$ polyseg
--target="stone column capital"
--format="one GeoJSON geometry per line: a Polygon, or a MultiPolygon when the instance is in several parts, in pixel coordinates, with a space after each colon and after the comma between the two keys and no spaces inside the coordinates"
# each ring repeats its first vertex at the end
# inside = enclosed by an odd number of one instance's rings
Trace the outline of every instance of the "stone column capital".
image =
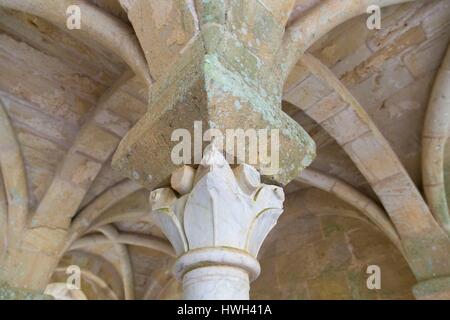
{"type": "Polygon", "coordinates": [[[205,150],[203,158],[197,169],[185,166],[172,173],[171,188],[157,189],[150,194],[152,213],[161,229],[172,244],[178,257],[174,270],[175,275],[183,282],[190,297],[204,298],[197,288],[215,288],[217,280],[229,289],[211,289],[220,290],[211,295],[216,298],[248,298],[249,282],[255,280],[260,272],[260,266],[256,258],[263,242],[283,211],[284,193],[282,188],[261,183],[259,172],[251,166],[242,164],[232,169],[220,151],[212,143],[205,150]],[[211,279],[216,279],[214,283],[211,279]]]}
{"type": "Polygon", "coordinates": [[[216,248],[220,247],[243,251],[251,256],[256,258],[263,241],[276,223],[283,210],[284,193],[281,187],[261,183],[258,171],[245,163],[232,170],[222,154],[212,143],[205,150],[203,159],[197,170],[191,168],[183,167],[172,174],[172,188],[157,189],[150,194],[150,201],[153,213],[157,218],[158,223],[174,247],[178,256],[195,249],[216,248]]]}

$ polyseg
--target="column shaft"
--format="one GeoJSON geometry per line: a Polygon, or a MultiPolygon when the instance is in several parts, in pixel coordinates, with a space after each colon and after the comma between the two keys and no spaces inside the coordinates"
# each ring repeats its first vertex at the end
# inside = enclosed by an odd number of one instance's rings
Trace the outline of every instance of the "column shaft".
{"type": "Polygon", "coordinates": [[[183,278],[183,289],[184,299],[189,300],[248,300],[250,288],[249,277],[246,271],[238,268],[226,266],[213,266],[209,267],[204,267],[195,269],[185,274],[183,278]]]}

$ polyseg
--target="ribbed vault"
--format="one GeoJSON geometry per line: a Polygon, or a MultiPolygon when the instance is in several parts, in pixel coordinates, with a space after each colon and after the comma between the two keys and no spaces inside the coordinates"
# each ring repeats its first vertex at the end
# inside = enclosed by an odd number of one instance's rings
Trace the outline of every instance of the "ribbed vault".
{"type": "MultiPolygon", "coordinates": [[[[111,168],[111,159],[121,140],[146,113],[149,99],[170,81],[169,69],[189,47],[191,40],[200,33],[196,1],[188,1],[179,8],[159,5],[155,16],[152,0],[144,7],[135,7],[135,1],[66,1],[0,0],[0,193],[0,266],[0,279],[9,278],[10,285],[42,290],[50,283],[64,280],[64,270],[71,264],[79,265],[87,280],[83,289],[89,299],[151,299],[177,297],[179,288],[168,271],[174,262],[174,249],[153,222],[148,201],[148,191],[111,168]],[[73,32],[66,29],[65,8],[70,4],[80,5],[86,17],[84,29],[73,32]],[[140,8],[154,14],[150,20],[139,20],[140,8]],[[163,19],[177,16],[170,25],[163,19]],[[10,276],[20,267],[20,277],[10,276]]],[[[450,254],[448,196],[450,153],[448,148],[449,74],[450,0],[421,1],[391,0],[346,2],[306,0],[260,1],[271,4],[275,17],[285,25],[280,43],[264,43],[262,47],[270,58],[282,88],[283,110],[306,129],[317,145],[317,159],[286,188],[291,198],[313,199],[305,217],[313,227],[330,219],[321,217],[313,189],[320,189],[345,209],[331,210],[329,215],[360,220],[361,224],[340,234],[350,245],[362,230],[376,230],[372,239],[389,239],[394,246],[386,244],[389,258],[402,256],[417,281],[450,274],[450,254]],[[365,11],[369,3],[382,6],[382,30],[367,30],[365,11]]],[[[267,246],[264,256],[275,260],[286,252],[279,248],[284,231],[288,242],[303,238],[302,230],[293,233],[285,222],[267,246]]],[[[308,248],[323,245],[318,239],[312,237],[308,248]]],[[[282,266],[284,262],[267,262],[268,268],[282,266]]],[[[305,280],[305,286],[315,287],[318,283],[305,280]]],[[[266,297],[259,290],[257,296],[266,297]]],[[[352,224],[346,220],[345,228],[352,224]]]]}

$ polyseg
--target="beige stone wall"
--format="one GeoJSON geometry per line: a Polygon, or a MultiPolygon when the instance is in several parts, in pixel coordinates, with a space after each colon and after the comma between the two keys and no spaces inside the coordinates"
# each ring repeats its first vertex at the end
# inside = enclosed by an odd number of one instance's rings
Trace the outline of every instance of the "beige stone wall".
{"type": "Polygon", "coordinates": [[[278,224],[265,243],[259,258],[262,269],[261,277],[252,285],[252,299],[413,299],[411,289],[416,281],[406,262],[399,252],[381,232],[368,222],[354,209],[330,195],[314,189],[295,192],[287,197],[286,210],[279,220],[278,224]],[[381,290],[368,290],[366,286],[367,275],[366,270],[368,265],[378,265],[381,269],[381,290]]]}

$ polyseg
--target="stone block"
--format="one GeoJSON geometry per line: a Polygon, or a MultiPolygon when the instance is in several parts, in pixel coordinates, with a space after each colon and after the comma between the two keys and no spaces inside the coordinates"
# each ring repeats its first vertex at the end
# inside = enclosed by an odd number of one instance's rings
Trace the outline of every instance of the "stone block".
{"type": "Polygon", "coordinates": [[[283,288],[289,288],[288,291],[298,283],[301,283],[317,276],[320,272],[316,265],[315,254],[315,246],[311,244],[302,247],[295,251],[280,254],[275,258],[273,263],[276,265],[276,273],[277,283],[283,288]],[[295,260],[295,266],[291,265],[295,260]]]}
{"type": "Polygon", "coordinates": [[[352,253],[355,257],[357,259],[361,261],[365,261],[371,258],[384,255],[388,248],[391,244],[389,240],[382,234],[369,225],[365,226],[363,225],[356,229],[351,231],[348,233],[349,243],[352,248],[352,253]]]}
{"type": "Polygon", "coordinates": [[[60,254],[61,246],[64,242],[66,235],[65,231],[61,229],[55,229],[43,227],[28,229],[24,234],[21,246],[22,249],[27,251],[40,253],[51,256],[56,256],[60,254]]]}
{"type": "MultiPolygon", "coordinates": [[[[220,130],[225,137],[226,129],[278,129],[280,146],[279,171],[273,175],[266,175],[266,179],[281,184],[285,184],[297,176],[300,170],[311,163],[315,153],[315,144],[301,127],[281,110],[281,100],[272,95],[264,96],[259,89],[254,88],[238,74],[226,68],[215,55],[207,55],[197,60],[192,60],[184,70],[184,74],[180,74],[153,99],[150,110],[127,135],[121,143],[113,159],[113,166],[129,177],[137,180],[147,187],[153,187],[163,182],[179,164],[172,163],[171,152],[177,143],[170,140],[174,129],[186,129],[194,138],[194,121],[202,122],[204,132],[210,128],[220,130]],[[242,116],[246,115],[244,122],[242,116]]],[[[262,168],[262,162],[257,162],[256,167],[262,168]]],[[[191,165],[195,162],[192,158],[191,165]]]]}
{"type": "Polygon", "coordinates": [[[316,77],[311,75],[295,88],[290,91],[286,93],[283,99],[297,106],[301,109],[307,109],[311,106],[318,102],[325,96],[332,93],[332,89],[326,85],[323,81],[316,77]]]}
{"type": "Polygon", "coordinates": [[[332,271],[336,271],[347,267],[351,264],[352,260],[352,254],[350,250],[350,247],[343,233],[337,233],[333,235],[329,235],[328,238],[314,244],[314,265],[317,270],[321,273],[327,273],[332,271]]]}
{"type": "Polygon", "coordinates": [[[373,136],[373,133],[369,133],[365,134],[350,142],[343,147],[348,154],[352,155],[355,163],[360,168],[364,168],[364,171],[369,182],[376,182],[385,179],[398,173],[398,159],[394,157],[386,157],[385,147],[380,140],[373,136]],[[358,149],[358,152],[354,151],[358,149]]]}
{"type": "Polygon", "coordinates": [[[412,74],[417,78],[422,77],[431,71],[436,70],[440,65],[447,49],[450,36],[450,30],[433,38],[417,47],[413,50],[405,55],[403,59],[405,64],[412,74]]]}
{"type": "Polygon", "coordinates": [[[331,116],[327,119],[322,122],[322,125],[325,129],[340,145],[344,145],[349,142],[358,138],[366,133],[370,130],[364,115],[359,114],[355,109],[351,107],[347,107],[338,112],[331,116]],[[348,129],[350,128],[341,124],[351,122],[352,124],[352,129],[348,129]]]}
{"type": "Polygon", "coordinates": [[[325,97],[315,104],[308,108],[305,112],[306,114],[320,124],[324,121],[332,117],[343,110],[349,105],[343,101],[335,91],[333,93],[325,97]]]}
{"type": "Polygon", "coordinates": [[[53,181],[35,213],[31,222],[31,226],[35,227],[44,226],[56,228],[67,228],[70,224],[71,218],[75,213],[83,199],[86,193],[85,188],[78,186],[78,187],[72,183],[62,179],[56,178],[53,181]]]}
{"type": "Polygon", "coordinates": [[[197,27],[193,13],[194,9],[189,7],[188,3],[184,1],[170,0],[163,1],[155,0],[149,1],[138,1],[130,3],[127,8],[129,18],[133,25],[145,54],[153,77],[158,81],[164,78],[167,72],[170,68],[173,62],[178,56],[180,52],[194,36],[197,27]]]}
{"type": "Polygon", "coordinates": [[[348,300],[352,299],[352,294],[347,282],[347,276],[345,271],[336,271],[322,274],[314,279],[308,280],[308,286],[311,299],[324,300],[328,299],[339,300],[348,300]]]}
{"type": "Polygon", "coordinates": [[[287,22],[296,1],[294,0],[260,0],[259,2],[263,5],[265,9],[269,11],[276,21],[278,21],[280,25],[285,25],[286,21],[287,22]]]}
{"type": "Polygon", "coordinates": [[[58,256],[52,256],[44,254],[40,252],[30,251],[14,248],[10,248],[10,249],[4,263],[2,265],[3,269],[0,269],[0,278],[7,281],[9,285],[27,290],[44,290],[51,276],[53,269],[56,265],[58,260],[58,256]]]}
{"type": "Polygon", "coordinates": [[[82,128],[74,144],[74,148],[79,152],[83,153],[101,162],[105,161],[109,158],[116,148],[116,147],[119,142],[119,137],[97,126],[93,125],[88,125],[82,128]]]}
{"type": "MultiPolygon", "coordinates": [[[[343,75],[342,80],[349,88],[370,78],[374,74],[378,73],[382,69],[384,64],[389,61],[396,58],[401,53],[425,41],[426,37],[421,27],[417,26],[409,30],[398,37],[395,42],[381,49],[370,56],[370,58],[362,63],[353,70],[343,75]]],[[[393,78],[397,80],[397,77],[393,78]]]]}
{"type": "Polygon", "coordinates": [[[450,21],[450,3],[445,0],[440,1],[436,1],[425,6],[424,10],[422,17],[426,16],[420,21],[425,32],[428,38],[432,38],[437,34],[449,27],[450,21]]]}
{"type": "Polygon", "coordinates": [[[131,126],[130,122],[128,120],[124,119],[108,110],[103,109],[98,111],[95,115],[94,118],[95,123],[99,125],[103,128],[108,130],[120,137],[123,137],[127,132],[131,126]]]}
{"type": "Polygon", "coordinates": [[[95,179],[97,175],[100,171],[102,167],[102,164],[98,162],[93,160],[82,154],[75,152],[69,151],[63,164],[59,172],[59,178],[78,187],[85,189],[87,191],[91,184],[95,179]]]}
{"type": "MultiPolygon", "coordinates": [[[[246,1],[236,0],[230,0],[230,9],[228,13],[228,19],[227,23],[230,31],[251,51],[263,60],[270,60],[274,55],[281,42],[285,28],[285,24],[281,21],[276,19],[282,19],[279,14],[275,17],[261,1],[253,0],[246,1]]],[[[278,1],[277,7],[283,1],[278,1]]],[[[275,2],[271,9],[275,9],[275,2]]]]}
{"type": "Polygon", "coordinates": [[[365,223],[355,218],[347,217],[343,217],[331,215],[329,216],[321,216],[320,218],[321,224],[321,228],[324,238],[329,238],[336,234],[343,233],[356,229],[365,223]]]}

